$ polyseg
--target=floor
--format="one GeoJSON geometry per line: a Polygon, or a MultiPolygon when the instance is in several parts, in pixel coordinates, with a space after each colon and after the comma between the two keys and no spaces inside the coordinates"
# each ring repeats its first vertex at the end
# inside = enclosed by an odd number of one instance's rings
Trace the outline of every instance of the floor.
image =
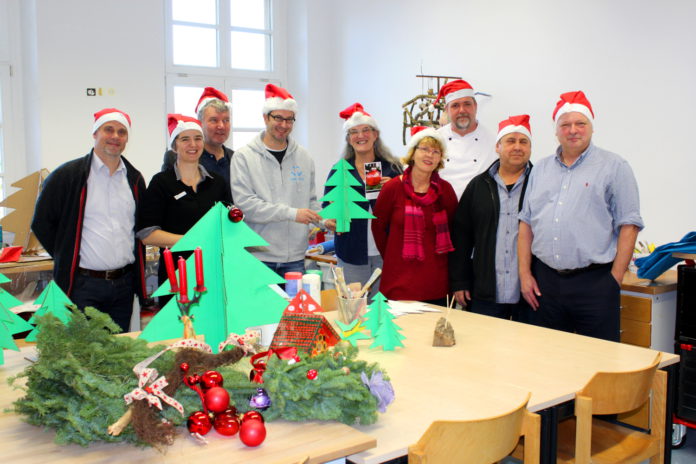
{"type": "Polygon", "coordinates": [[[672,449],[672,464],[692,464],[696,463],[696,429],[688,429],[687,431],[685,444],[681,449],[672,449]]]}

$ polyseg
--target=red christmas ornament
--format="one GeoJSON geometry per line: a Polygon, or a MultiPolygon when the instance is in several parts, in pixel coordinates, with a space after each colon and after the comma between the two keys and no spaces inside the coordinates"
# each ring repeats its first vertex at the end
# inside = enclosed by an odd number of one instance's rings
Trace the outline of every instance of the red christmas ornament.
{"type": "Polygon", "coordinates": [[[185,376],[184,379],[184,383],[188,386],[192,388],[192,386],[198,384],[200,381],[200,376],[198,375],[193,375],[191,376],[185,376]]]}
{"type": "Polygon", "coordinates": [[[240,435],[240,440],[247,446],[252,447],[259,446],[265,439],[266,435],[266,431],[264,423],[258,420],[248,420],[242,423],[239,433],[240,435]]]}
{"type": "Polygon", "coordinates": [[[214,387],[223,387],[223,376],[219,372],[210,370],[204,373],[200,378],[200,382],[203,388],[204,389],[208,389],[214,387]]]}
{"type": "Polygon", "coordinates": [[[263,417],[261,413],[257,411],[253,410],[251,410],[244,413],[241,418],[241,422],[243,423],[252,420],[259,420],[257,421],[265,422],[263,417]]]}
{"type": "Polygon", "coordinates": [[[230,408],[216,415],[213,423],[215,430],[219,433],[226,436],[233,436],[239,431],[240,425],[239,421],[236,415],[236,409],[230,408]]]}
{"type": "Polygon", "coordinates": [[[229,403],[230,399],[229,394],[224,388],[220,387],[212,387],[205,392],[205,407],[210,411],[218,413],[224,411],[229,408],[229,403]]]}
{"type": "Polygon", "coordinates": [[[212,424],[208,415],[201,411],[196,411],[190,415],[187,421],[187,428],[190,433],[197,433],[201,435],[205,435],[209,432],[212,427],[212,424]]]}
{"type": "Polygon", "coordinates": [[[189,368],[189,364],[185,362],[184,362],[180,364],[180,368],[183,373],[184,373],[188,372],[189,368]]]}
{"type": "Polygon", "coordinates": [[[311,380],[315,380],[317,378],[318,374],[317,370],[313,369],[309,369],[311,370],[308,370],[306,375],[307,379],[311,380]]]}
{"type": "Polygon", "coordinates": [[[229,210],[228,215],[229,220],[234,223],[238,223],[239,222],[243,219],[244,215],[240,208],[236,208],[238,207],[234,207],[229,210]]]}

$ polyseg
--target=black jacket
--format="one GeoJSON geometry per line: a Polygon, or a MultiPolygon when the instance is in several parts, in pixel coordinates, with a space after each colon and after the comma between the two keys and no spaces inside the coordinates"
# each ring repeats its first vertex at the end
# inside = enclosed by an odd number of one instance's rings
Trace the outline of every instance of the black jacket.
{"type": "MultiPolygon", "coordinates": [[[[463,193],[454,217],[452,228],[452,240],[455,251],[449,255],[450,290],[454,292],[460,290],[469,290],[473,298],[495,302],[496,296],[495,256],[500,204],[497,183],[489,173],[490,168],[500,162],[497,160],[482,173],[473,178],[463,193]]],[[[530,172],[527,172],[522,187],[518,211],[522,206],[530,172]]]]}
{"type": "MultiPolygon", "coordinates": [[[[54,280],[69,298],[71,295],[79,263],[82,226],[87,195],[87,180],[92,162],[93,150],[85,156],[65,163],[52,172],[45,180],[37,201],[31,228],[40,242],[54,260],[54,280]]],[[[135,200],[137,217],[140,200],[145,190],[145,183],[141,173],[130,164],[126,159],[122,158],[126,167],[127,179],[135,200]]],[[[135,271],[136,281],[134,286],[139,296],[146,296],[144,273],[145,253],[144,247],[139,240],[135,240],[135,271]]]]}

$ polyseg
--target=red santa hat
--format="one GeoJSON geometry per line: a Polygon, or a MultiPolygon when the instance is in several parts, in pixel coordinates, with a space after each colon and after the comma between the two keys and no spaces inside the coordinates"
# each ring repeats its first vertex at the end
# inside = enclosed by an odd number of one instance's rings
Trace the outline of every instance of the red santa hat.
{"type": "Polygon", "coordinates": [[[285,89],[268,83],[265,88],[265,95],[266,99],[263,108],[263,114],[267,114],[275,110],[285,110],[297,113],[297,104],[292,95],[285,89]]]}
{"type": "Polygon", "coordinates": [[[411,153],[422,139],[426,137],[431,137],[438,141],[441,147],[443,159],[447,151],[447,143],[445,138],[442,134],[432,127],[422,126],[415,126],[411,128],[411,138],[407,146],[406,151],[407,153],[411,153]]]}
{"type": "Polygon", "coordinates": [[[203,131],[200,122],[195,118],[179,114],[168,114],[168,128],[170,136],[169,139],[169,146],[172,146],[173,142],[180,133],[186,130],[196,130],[203,134],[203,131]]]}
{"type": "Polygon", "coordinates": [[[571,112],[579,112],[588,118],[592,123],[594,120],[594,114],[590,102],[582,91],[575,91],[571,92],[567,92],[560,95],[560,100],[558,101],[553,113],[553,118],[554,122],[557,122],[561,115],[571,112]]]}
{"type": "Polygon", "coordinates": [[[94,113],[94,117],[95,121],[93,127],[93,133],[95,133],[101,126],[107,122],[113,121],[118,122],[125,126],[129,133],[131,126],[131,121],[130,116],[126,113],[117,109],[113,108],[106,108],[94,113]]]}
{"type": "Polygon", "coordinates": [[[347,132],[352,128],[361,125],[368,125],[377,130],[379,130],[376,122],[372,116],[364,110],[363,106],[359,103],[355,103],[339,113],[340,117],[346,120],[343,126],[344,131],[347,132]]]}
{"type": "Polygon", "coordinates": [[[512,133],[520,133],[526,136],[531,140],[530,115],[518,115],[516,116],[511,116],[507,119],[504,120],[499,123],[499,129],[496,142],[498,142],[506,135],[512,133]]]}
{"type": "Polygon", "coordinates": [[[471,85],[467,82],[461,79],[457,79],[444,84],[440,89],[437,97],[436,102],[444,97],[445,105],[449,104],[452,101],[460,98],[469,97],[474,98],[474,91],[471,85]]]}
{"type": "Polygon", "coordinates": [[[204,107],[207,103],[213,100],[219,100],[226,104],[229,109],[230,103],[228,97],[220,91],[212,87],[205,87],[205,88],[196,106],[195,111],[197,115],[200,108],[204,107]]]}

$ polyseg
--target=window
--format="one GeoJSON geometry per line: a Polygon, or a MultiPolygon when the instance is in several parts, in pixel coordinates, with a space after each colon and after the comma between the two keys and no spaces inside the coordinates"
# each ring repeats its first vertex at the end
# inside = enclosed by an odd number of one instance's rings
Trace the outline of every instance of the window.
{"type": "Polygon", "coordinates": [[[263,88],[270,82],[281,85],[285,77],[285,66],[283,46],[281,20],[285,7],[283,1],[271,0],[166,0],[167,46],[167,73],[166,77],[167,101],[167,111],[195,116],[194,110],[204,87],[211,86],[220,90],[230,97],[232,126],[230,138],[226,145],[234,149],[243,146],[264,127],[261,111],[264,100],[263,88]]]}

